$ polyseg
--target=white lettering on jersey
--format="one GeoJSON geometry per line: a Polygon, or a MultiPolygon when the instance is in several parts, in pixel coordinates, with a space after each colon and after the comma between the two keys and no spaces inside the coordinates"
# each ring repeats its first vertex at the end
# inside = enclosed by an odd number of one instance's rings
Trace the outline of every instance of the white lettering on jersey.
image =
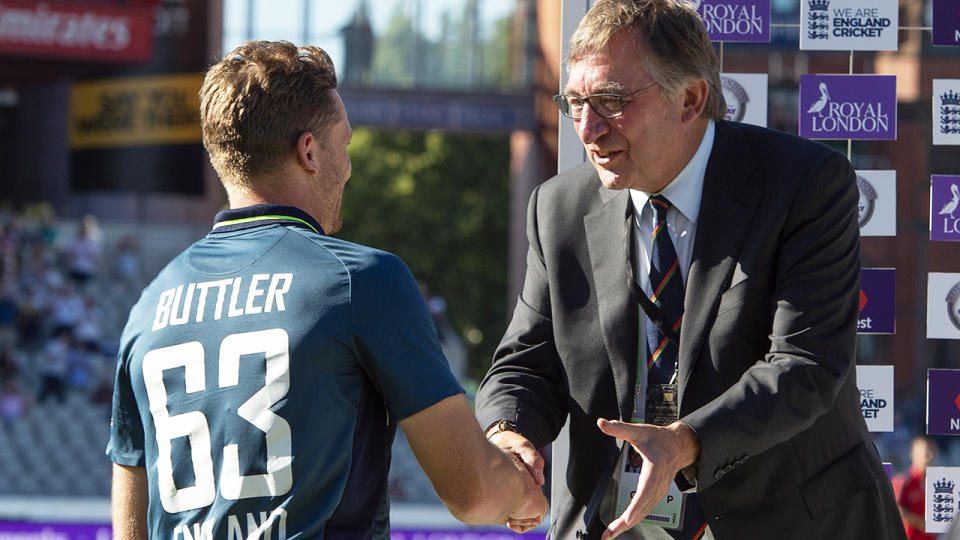
{"type": "Polygon", "coordinates": [[[180,537],[184,540],[213,540],[213,535],[212,531],[213,527],[213,522],[205,521],[207,522],[180,525],[174,528],[173,533],[173,540],[178,540],[180,537]]]}
{"type": "Polygon", "coordinates": [[[260,523],[257,523],[256,515],[252,513],[246,513],[247,534],[245,536],[240,521],[236,515],[228,515],[228,533],[227,540],[273,540],[272,533],[275,529],[277,533],[276,540],[286,540],[286,530],[287,512],[282,508],[278,508],[269,514],[259,511],[260,523]]]}
{"type": "Polygon", "coordinates": [[[223,317],[228,288],[231,292],[226,314],[229,318],[245,315],[252,315],[276,311],[285,311],[284,295],[290,291],[293,278],[293,273],[278,273],[276,274],[254,274],[246,286],[243,277],[196,283],[182,284],[161,293],[157,305],[152,330],[156,331],[171,326],[184,325],[192,320],[199,323],[211,315],[208,311],[208,296],[211,289],[216,289],[216,303],[210,302],[213,306],[212,320],[219,320],[223,317]],[[264,284],[269,281],[269,285],[264,290],[264,284]]]}

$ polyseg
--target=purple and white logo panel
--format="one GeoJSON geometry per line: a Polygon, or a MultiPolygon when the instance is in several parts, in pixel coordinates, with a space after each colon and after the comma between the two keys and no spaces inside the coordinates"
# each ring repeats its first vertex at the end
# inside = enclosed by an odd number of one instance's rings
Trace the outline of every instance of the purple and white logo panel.
{"type": "Polygon", "coordinates": [[[808,74],[801,76],[799,99],[799,131],[801,136],[814,139],[896,140],[897,125],[896,77],[892,75],[830,75],[808,74]]]}
{"type": "Polygon", "coordinates": [[[770,42],[771,0],[699,0],[697,10],[704,22],[711,40],[715,41],[738,42],[770,42]]]}
{"type": "Polygon", "coordinates": [[[927,301],[927,330],[926,337],[932,339],[960,339],[960,273],[938,273],[932,272],[928,274],[927,301]]]}
{"type": "Polygon", "coordinates": [[[898,42],[898,0],[801,0],[800,50],[835,50],[866,51],[897,50],[898,42]]]}
{"type": "Polygon", "coordinates": [[[727,106],[727,113],[724,120],[753,124],[763,127],[767,127],[768,83],[768,75],[753,73],[721,73],[721,80],[722,90],[727,106]]]}
{"type": "Polygon", "coordinates": [[[927,373],[927,433],[931,435],[960,435],[960,370],[954,369],[929,369],[927,373]]]}
{"type": "Polygon", "coordinates": [[[869,431],[874,432],[894,432],[894,366],[857,365],[856,370],[857,384],[860,394],[861,409],[869,431]]]}
{"type": "Polygon", "coordinates": [[[857,182],[860,197],[858,203],[858,218],[861,236],[895,236],[897,227],[896,216],[896,170],[856,170],[857,182]]]}
{"type": "Polygon", "coordinates": [[[958,486],[960,486],[960,467],[931,467],[926,468],[925,481],[925,531],[932,534],[947,532],[957,516],[960,499],[958,495],[958,486]]]}
{"type": "Polygon", "coordinates": [[[932,44],[936,46],[960,46],[960,4],[955,0],[933,0],[932,5],[933,14],[932,21],[932,44]]]}
{"type": "Polygon", "coordinates": [[[933,145],[960,145],[960,79],[933,79],[933,109],[932,113],[933,145]]]}
{"type": "Polygon", "coordinates": [[[895,334],[895,311],[896,271],[892,268],[862,268],[861,273],[861,286],[859,304],[858,332],[862,334],[895,334]]]}
{"type": "Polygon", "coordinates": [[[955,241],[960,242],[960,176],[948,175],[932,175],[931,181],[930,241],[955,241]]]}

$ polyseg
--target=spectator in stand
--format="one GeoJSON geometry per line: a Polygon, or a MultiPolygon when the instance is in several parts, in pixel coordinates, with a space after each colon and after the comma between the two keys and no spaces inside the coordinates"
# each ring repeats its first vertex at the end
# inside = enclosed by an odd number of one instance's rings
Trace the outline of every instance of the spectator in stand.
{"type": "Polygon", "coordinates": [[[110,373],[106,373],[100,377],[97,385],[91,395],[91,403],[103,411],[105,415],[109,418],[111,414],[111,408],[114,388],[113,383],[113,378],[110,373]]]}
{"type": "Polygon", "coordinates": [[[18,377],[20,371],[20,367],[15,357],[15,353],[13,348],[4,348],[0,350],[0,383],[6,382],[8,380],[14,379],[18,377]]]}
{"type": "Polygon", "coordinates": [[[18,330],[17,326],[18,316],[18,301],[15,280],[5,275],[0,278],[0,350],[17,347],[18,341],[18,330]]]}
{"type": "Polygon", "coordinates": [[[23,348],[33,350],[39,346],[43,333],[45,316],[48,312],[48,300],[45,287],[39,283],[26,286],[26,293],[20,303],[18,315],[19,342],[23,348]]]}
{"type": "Polygon", "coordinates": [[[18,264],[20,248],[22,244],[23,235],[23,225],[20,216],[13,215],[2,227],[2,232],[0,232],[0,271],[7,275],[15,275],[18,271],[18,264]]]}
{"type": "Polygon", "coordinates": [[[62,330],[72,331],[79,324],[84,314],[85,307],[83,297],[76,290],[72,283],[67,282],[60,287],[57,294],[51,301],[50,308],[54,334],[62,330]]]}
{"type": "Polygon", "coordinates": [[[103,334],[103,328],[105,316],[103,311],[91,295],[83,297],[83,308],[82,313],[78,321],[73,330],[74,338],[78,347],[86,351],[95,352],[100,350],[100,345],[103,334]]]}
{"type": "Polygon", "coordinates": [[[467,376],[467,348],[460,336],[448,319],[447,310],[447,301],[441,296],[430,296],[427,301],[428,308],[436,326],[442,350],[453,372],[459,381],[464,382],[467,376]]]}
{"type": "Polygon", "coordinates": [[[139,248],[135,239],[131,236],[124,236],[118,243],[115,254],[113,266],[115,275],[126,285],[140,286],[141,274],[139,248]]]}
{"type": "Polygon", "coordinates": [[[8,429],[25,414],[28,407],[28,402],[27,398],[21,390],[17,379],[14,378],[3,381],[0,385],[0,419],[2,419],[4,426],[8,429]]]}
{"type": "Polygon", "coordinates": [[[69,274],[78,286],[83,287],[96,273],[99,266],[101,250],[100,245],[100,233],[97,221],[94,216],[88,215],[83,217],[79,227],[77,236],[67,245],[66,250],[69,274]]]}
{"type": "Polygon", "coordinates": [[[66,397],[65,392],[65,385],[70,366],[71,332],[66,329],[59,329],[44,348],[39,357],[40,362],[39,371],[41,378],[41,386],[37,401],[42,404],[49,395],[53,395],[60,404],[64,403],[66,397]]]}
{"type": "Polygon", "coordinates": [[[910,452],[911,465],[909,471],[899,474],[894,480],[894,484],[897,501],[902,517],[908,540],[935,540],[935,535],[925,533],[925,475],[926,469],[934,460],[936,453],[935,443],[928,436],[920,435],[913,439],[910,452]]]}

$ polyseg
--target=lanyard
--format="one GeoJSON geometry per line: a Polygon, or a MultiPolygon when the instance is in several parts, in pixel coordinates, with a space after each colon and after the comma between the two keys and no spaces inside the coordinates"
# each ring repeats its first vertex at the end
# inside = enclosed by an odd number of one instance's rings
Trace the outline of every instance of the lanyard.
{"type": "Polygon", "coordinates": [[[639,285],[637,271],[633,264],[636,254],[636,250],[634,238],[634,219],[633,212],[629,212],[626,221],[625,236],[626,265],[628,284],[631,296],[639,305],[648,318],[664,336],[678,347],[680,342],[679,334],[672,329],[661,309],[652,302],[642,290],[639,285]]]}

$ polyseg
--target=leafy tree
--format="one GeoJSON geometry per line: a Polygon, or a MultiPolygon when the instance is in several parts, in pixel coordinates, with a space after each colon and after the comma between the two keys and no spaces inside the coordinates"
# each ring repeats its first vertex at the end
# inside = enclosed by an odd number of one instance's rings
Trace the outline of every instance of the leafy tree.
{"type": "Polygon", "coordinates": [[[350,149],[354,172],[345,189],[343,206],[344,226],[338,237],[390,251],[404,259],[416,277],[431,293],[446,298],[452,324],[466,340],[470,352],[470,374],[478,378],[486,371],[493,351],[505,328],[509,205],[509,145],[506,135],[472,135],[432,131],[427,133],[356,129],[350,149]]]}

